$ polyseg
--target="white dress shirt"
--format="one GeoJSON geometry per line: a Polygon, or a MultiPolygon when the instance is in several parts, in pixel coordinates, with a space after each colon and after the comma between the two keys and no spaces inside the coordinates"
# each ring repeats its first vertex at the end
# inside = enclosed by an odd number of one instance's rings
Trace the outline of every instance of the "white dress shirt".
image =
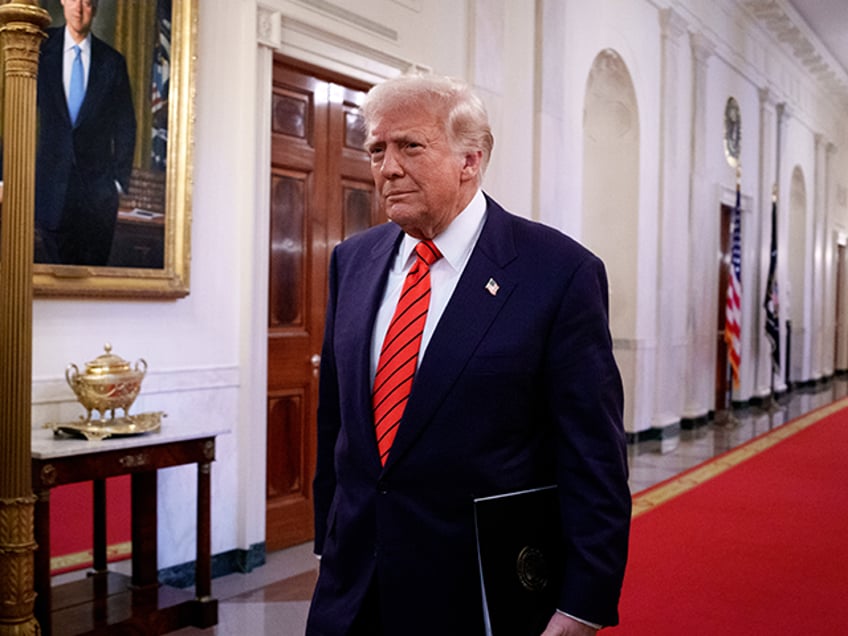
{"type": "MultiPolygon", "coordinates": [[[[71,74],[75,55],[73,48],[77,44],[69,33],[66,26],[64,33],[63,62],[63,83],[66,100],[67,101],[69,95],[71,74]]],[[[87,89],[89,74],[91,63],[91,34],[78,44],[81,51],[81,58],[83,69],[83,86],[87,89]]]]}
{"type": "MultiPolygon", "coordinates": [[[[431,295],[418,360],[420,366],[427,346],[475,246],[483,227],[486,213],[486,201],[480,189],[466,207],[434,241],[443,256],[430,267],[431,295]]],[[[408,235],[404,235],[389,274],[385,291],[376,319],[372,336],[371,377],[372,385],[376,372],[376,368],[385,335],[394,313],[406,276],[414,261],[414,247],[420,241],[408,235]]]]}

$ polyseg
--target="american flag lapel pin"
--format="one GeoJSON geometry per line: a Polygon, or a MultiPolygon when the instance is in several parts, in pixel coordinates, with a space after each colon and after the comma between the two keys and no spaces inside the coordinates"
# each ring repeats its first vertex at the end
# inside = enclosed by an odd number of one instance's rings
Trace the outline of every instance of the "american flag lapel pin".
{"type": "Polygon", "coordinates": [[[499,290],[499,286],[497,282],[491,277],[486,284],[485,288],[492,296],[496,296],[499,290]]]}

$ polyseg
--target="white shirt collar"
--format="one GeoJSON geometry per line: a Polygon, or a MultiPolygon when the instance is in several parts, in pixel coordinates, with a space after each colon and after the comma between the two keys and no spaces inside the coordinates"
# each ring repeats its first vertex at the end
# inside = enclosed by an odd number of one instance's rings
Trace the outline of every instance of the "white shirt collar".
{"type": "MultiPolygon", "coordinates": [[[[66,52],[70,50],[74,45],[78,45],[70,34],[67,25],[64,28],[64,46],[63,50],[66,52]]],[[[90,49],[91,45],[91,32],[80,42],[78,44],[82,52],[85,53],[90,49]]]]}
{"type": "MultiPolygon", "coordinates": [[[[482,190],[478,189],[471,201],[443,232],[434,238],[434,242],[443,256],[444,260],[456,271],[461,271],[469,258],[483,225],[487,206],[482,190]]],[[[396,263],[402,268],[406,267],[414,249],[419,240],[408,235],[404,235],[399,251],[396,263]]]]}

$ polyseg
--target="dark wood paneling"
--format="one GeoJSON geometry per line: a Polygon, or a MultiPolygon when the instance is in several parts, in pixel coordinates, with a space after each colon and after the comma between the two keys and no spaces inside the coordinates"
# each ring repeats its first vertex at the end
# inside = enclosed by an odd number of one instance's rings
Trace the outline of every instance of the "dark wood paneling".
{"type": "Polygon", "coordinates": [[[268,391],[266,517],[266,546],[270,551],[310,540],[313,532],[311,486],[315,461],[315,423],[320,355],[327,293],[327,270],[332,249],[341,239],[374,223],[377,218],[369,160],[362,147],[364,132],[357,108],[365,93],[357,82],[345,83],[277,57],[274,64],[272,94],[270,236],[268,341],[268,391]]]}

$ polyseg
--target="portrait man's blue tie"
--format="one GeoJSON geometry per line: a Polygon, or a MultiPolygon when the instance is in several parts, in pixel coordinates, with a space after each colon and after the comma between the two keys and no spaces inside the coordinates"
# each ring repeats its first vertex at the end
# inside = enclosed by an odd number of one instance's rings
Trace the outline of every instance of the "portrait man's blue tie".
{"type": "Polygon", "coordinates": [[[71,123],[75,124],[85,94],[84,79],[84,72],[81,57],[81,50],[78,45],[74,45],[73,49],[75,56],[73,61],[70,82],[68,100],[68,107],[71,123]]]}

